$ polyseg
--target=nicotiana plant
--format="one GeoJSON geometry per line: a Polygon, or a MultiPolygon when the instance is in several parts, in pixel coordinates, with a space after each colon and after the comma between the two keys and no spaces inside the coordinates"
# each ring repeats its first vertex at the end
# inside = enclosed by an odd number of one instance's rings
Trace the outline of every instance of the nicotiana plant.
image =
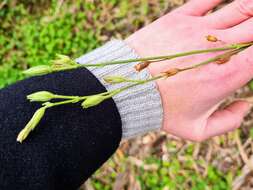
{"type": "MultiPolygon", "coordinates": [[[[20,132],[17,137],[17,141],[21,143],[26,139],[32,130],[34,130],[43,117],[46,111],[53,107],[60,106],[67,104],[75,104],[79,103],[85,109],[95,106],[108,99],[130,88],[157,80],[168,78],[180,73],[197,68],[210,63],[224,64],[234,55],[253,45],[253,41],[249,43],[240,43],[227,45],[222,47],[196,50],[178,53],[171,55],[149,57],[106,62],[94,64],[79,64],[73,59],[65,55],[57,55],[55,60],[51,60],[51,65],[44,65],[33,67],[23,72],[26,76],[32,76],[45,75],[51,73],[75,69],[83,67],[105,67],[109,65],[126,64],[133,62],[138,63],[132,68],[139,72],[148,67],[151,63],[164,61],[186,56],[214,52],[222,52],[222,53],[204,61],[188,67],[182,68],[174,68],[166,70],[158,75],[145,80],[139,80],[123,77],[125,76],[106,76],[104,79],[105,82],[113,84],[122,83],[127,83],[126,86],[118,89],[88,96],[70,96],[55,94],[48,91],[42,91],[36,92],[27,96],[27,99],[33,102],[41,102],[41,106],[34,114],[31,119],[27,124],[20,132]]],[[[210,35],[205,38],[211,42],[215,42],[220,41],[214,36],[210,36],[210,35]]]]}

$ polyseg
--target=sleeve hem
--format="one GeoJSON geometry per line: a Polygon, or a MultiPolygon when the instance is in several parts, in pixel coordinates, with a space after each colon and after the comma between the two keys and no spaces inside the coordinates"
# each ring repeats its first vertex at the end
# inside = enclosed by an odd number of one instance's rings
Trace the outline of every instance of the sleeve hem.
{"type": "MultiPolygon", "coordinates": [[[[149,83],[131,88],[113,97],[119,111],[121,117],[123,134],[122,133],[123,138],[129,138],[143,134],[161,128],[162,124],[163,112],[160,94],[156,87],[156,83],[154,81],[149,83]]],[[[88,64],[95,63],[117,60],[138,58],[138,56],[124,41],[118,40],[112,40],[101,47],[77,59],[76,61],[81,64],[90,63],[88,64]]],[[[111,65],[106,67],[100,68],[90,67],[88,68],[99,80],[105,87],[108,91],[123,87],[127,84],[123,83],[117,84],[109,84],[104,82],[103,77],[110,75],[122,75],[122,76],[134,79],[147,79],[151,77],[151,76],[147,70],[143,70],[143,71],[139,73],[135,71],[134,66],[138,63],[136,62],[131,63],[118,65],[111,65]]]]}

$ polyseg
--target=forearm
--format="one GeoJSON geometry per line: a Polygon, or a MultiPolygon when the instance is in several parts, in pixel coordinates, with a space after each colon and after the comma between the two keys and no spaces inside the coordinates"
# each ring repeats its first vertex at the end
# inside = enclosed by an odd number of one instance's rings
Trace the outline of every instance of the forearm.
{"type": "MultiPolygon", "coordinates": [[[[134,63],[129,64],[110,66],[103,68],[99,68],[81,69],[65,72],[56,73],[44,76],[30,78],[15,84],[0,91],[0,135],[1,139],[0,146],[0,189],[25,189],[29,190],[42,189],[48,190],[61,189],[75,190],[114,153],[121,139],[122,135],[127,138],[160,128],[162,119],[162,112],[159,92],[157,91],[155,83],[151,83],[130,89],[95,107],[84,110],[75,104],[71,105],[66,105],[50,109],[40,123],[23,144],[20,144],[15,141],[18,133],[27,122],[34,112],[40,105],[36,103],[30,103],[25,96],[37,91],[46,90],[59,94],[72,95],[86,95],[93,94],[122,87],[122,84],[112,85],[107,84],[101,79],[105,76],[110,75],[121,75],[133,78],[140,78],[145,79],[150,77],[148,72],[136,73],[133,68],[134,63]]],[[[76,60],[81,63],[94,63],[112,60],[136,58],[138,56],[124,42],[115,40],[92,52],[76,60]]]]}
{"type": "Polygon", "coordinates": [[[50,190],[75,190],[114,153],[121,139],[121,120],[115,104],[112,99],[106,101],[96,107],[84,110],[78,105],[65,105],[50,109],[37,127],[22,144],[16,142],[17,133],[23,128],[34,112],[40,105],[36,103],[31,103],[26,99],[26,95],[41,90],[49,90],[58,94],[81,95],[98,93],[106,90],[100,82],[86,69],[79,69],[72,71],[57,73],[39,77],[33,77],[17,83],[0,91],[0,153],[0,190],[7,190],[13,189],[22,190],[35,190],[39,189],[50,190]]]}

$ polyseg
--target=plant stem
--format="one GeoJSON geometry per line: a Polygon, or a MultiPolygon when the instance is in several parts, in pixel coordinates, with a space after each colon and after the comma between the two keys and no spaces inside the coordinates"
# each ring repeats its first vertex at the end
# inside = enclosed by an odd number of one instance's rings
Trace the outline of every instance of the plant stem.
{"type": "Polygon", "coordinates": [[[208,53],[222,51],[239,49],[253,45],[253,41],[252,43],[242,44],[234,44],[223,47],[217,48],[212,48],[201,50],[195,50],[179,53],[174,54],[170,55],[160,56],[148,57],[144,58],[130,59],[125,60],[113,61],[106,62],[95,64],[83,64],[79,66],[81,67],[101,67],[109,65],[122,64],[128,63],[131,62],[140,62],[147,61],[156,62],[173,59],[176,58],[181,57],[198,54],[208,53]]]}
{"type": "Polygon", "coordinates": [[[60,95],[56,95],[58,94],[54,95],[54,99],[72,99],[79,98],[79,96],[74,96],[60,95]]]}
{"type": "Polygon", "coordinates": [[[225,56],[231,56],[236,54],[244,50],[244,48],[240,49],[236,49],[225,53],[214,57],[207,60],[199,63],[192,66],[181,69],[179,70],[184,71],[196,68],[207,64],[210,63],[217,61],[225,56]]]}
{"type": "Polygon", "coordinates": [[[113,94],[110,96],[113,96],[122,92],[123,91],[138,85],[144,84],[149,82],[157,80],[162,78],[166,76],[163,75],[160,75],[156,76],[146,80],[136,80],[136,81],[135,83],[119,89],[116,89],[115,92],[110,93],[113,94]]]}
{"type": "MultiPolygon", "coordinates": [[[[43,105],[47,108],[49,108],[61,105],[73,103],[77,103],[83,100],[84,100],[90,96],[75,96],[59,95],[55,95],[55,98],[62,99],[66,99],[65,101],[55,102],[56,103],[48,102],[44,103],[43,105]]],[[[107,91],[102,93],[96,94],[99,95],[108,96],[109,98],[108,94],[109,95],[115,91],[117,91],[115,90],[113,91],[107,91]]]]}
{"type": "Polygon", "coordinates": [[[77,103],[79,100],[80,102],[79,98],[77,99],[72,99],[58,102],[54,103],[51,103],[51,102],[47,104],[48,103],[42,104],[47,108],[49,108],[61,105],[73,103],[77,103]]]}

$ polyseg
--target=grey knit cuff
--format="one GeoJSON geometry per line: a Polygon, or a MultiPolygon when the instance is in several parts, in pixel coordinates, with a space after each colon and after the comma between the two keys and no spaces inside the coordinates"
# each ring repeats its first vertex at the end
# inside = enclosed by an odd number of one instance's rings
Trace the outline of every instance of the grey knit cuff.
{"type": "MultiPolygon", "coordinates": [[[[123,138],[128,138],[143,134],[153,130],[159,129],[162,124],[162,117],[163,113],[160,95],[156,87],[155,82],[151,82],[146,84],[133,87],[113,97],[119,111],[121,118],[122,122],[123,138]]],[[[99,63],[107,61],[128,59],[137,58],[138,56],[124,41],[118,40],[112,40],[101,47],[87,54],[82,56],[76,60],[79,64],[92,63],[99,63]]],[[[112,65],[101,68],[90,67],[88,68],[100,81],[104,85],[108,91],[123,87],[127,85],[126,83],[114,84],[108,84],[103,81],[103,77],[108,76],[122,75],[123,76],[134,79],[146,79],[150,77],[150,74],[145,70],[139,73],[135,71],[134,66],[137,62],[119,65],[112,65]]]]}

